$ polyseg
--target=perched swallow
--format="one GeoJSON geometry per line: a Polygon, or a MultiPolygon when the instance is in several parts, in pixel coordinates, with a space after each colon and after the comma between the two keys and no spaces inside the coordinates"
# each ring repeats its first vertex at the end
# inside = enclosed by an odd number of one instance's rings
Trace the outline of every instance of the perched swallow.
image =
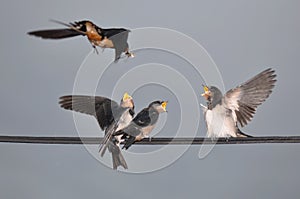
{"type": "Polygon", "coordinates": [[[130,123],[133,118],[134,114],[134,103],[132,97],[126,93],[125,93],[120,103],[120,105],[116,102],[112,100],[105,97],[97,96],[90,96],[74,95],[64,96],[60,97],[59,103],[62,108],[79,112],[87,114],[94,116],[97,120],[99,124],[101,129],[105,131],[105,136],[102,143],[99,151],[103,157],[107,147],[112,154],[113,169],[117,169],[118,166],[121,166],[126,169],[128,168],[127,164],[124,158],[121,153],[119,145],[121,141],[121,136],[112,136],[115,132],[123,129],[130,123]]]}
{"type": "Polygon", "coordinates": [[[254,115],[258,106],[264,102],[268,98],[271,93],[276,81],[276,76],[275,71],[270,68],[262,72],[257,75],[246,82],[235,88],[230,90],[223,96],[221,92],[217,87],[213,86],[204,86],[204,91],[205,91],[202,95],[207,101],[207,107],[204,107],[204,116],[206,121],[207,129],[207,137],[252,137],[248,135],[241,132],[238,126],[238,124],[242,127],[246,125],[250,122],[254,115]]]}
{"type": "Polygon", "coordinates": [[[129,57],[134,57],[133,53],[129,52],[129,46],[127,42],[128,36],[130,30],[122,28],[113,28],[107,29],[101,28],[96,25],[90,21],[85,20],[67,24],[56,20],[51,20],[54,22],[69,27],[61,29],[40,30],[28,32],[29,35],[40,37],[44,39],[62,39],[76,36],[80,35],[82,36],[86,36],[98,55],[98,52],[96,46],[103,48],[115,48],[115,62],[119,60],[123,52],[129,57]]]}
{"type": "Polygon", "coordinates": [[[148,107],[139,112],[130,123],[128,126],[121,130],[116,132],[115,135],[118,136],[122,135],[122,139],[126,140],[122,143],[124,144],[123,148],[127,149],[133,144],[137,141],[141,141],[143,138],[148,137],[151,132],[154,128],[158,120],[159,116],[160,113],[165,112],[166,112],[167,101],[155,101],[151,103],[150,103],[148,107]]]}

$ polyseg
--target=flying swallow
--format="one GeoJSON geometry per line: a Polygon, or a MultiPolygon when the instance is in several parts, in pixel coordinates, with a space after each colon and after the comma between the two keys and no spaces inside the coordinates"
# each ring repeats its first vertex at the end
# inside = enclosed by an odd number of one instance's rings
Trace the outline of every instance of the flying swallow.
{"type": "Polygon", "coordinates": [[[98,55],[97,46],[101,47],[102,49],[109,48],[115,48],[115,62],[119,60],[123,51],[127,57],[134,57],[133,53],[129,52],[129,46],[127,42],[130,30],[123,28],[113,28],[105,29],[100,27],[96,25],[92,22],[87,20],[80,21],[68,24],[66,23],[54,20],[50,20],[56,23],[66,26],[68,28],[54,29],[40,30],[28,32],[29,35],[40,37],[44,39],[61,39],[78,36],[86,36],[98,55]]]}
{"type": "Polygon", "coordinates": [[[117,169],[118,166],[121,166],[126,169],[128,168],[127,164],[120,150],[119,144],[121,141],[121,136],[113,136],[114,133],[126,127],[130,123],[133,118],[134,114],[134,103],[132,97],[127,93],[125,93],[120,103],[120,105],[116,102],[108,98],[99,96],[92,96],[72,95],[64,96],[60,97],[59,103],[62,108],[79,112],[87,114],[94,116],[97,120],[99,124],[101,129],[105,131],[105,135],[101,144],[99,152],[100,152],[102,157],[103,156],[107,148],[112,154],[113,169],[117,169]]]}
{"type": "Polygon", "coordinates": [[[159,116],[160,113],[165,112],[166,112],[167,101],[155,101],[151,103],[150,103],[148,107],[139,112],[130,123],[128,126],[121,130],[116,132],[115,135],[118,136],[122,135],[122,139],[126,140],[122,143],[124,144],[123,148],[127,149],[133,144],[137,141],[141,141],[143,138],[148,137],[151,132],[154,128],[158,120],[159,116]]]}
{"type": "Polygon", "coordinates": [[[252,136],[242,133],[238,126],[238,124],[242,127],[246,125],[250,122],[254,115],[258,106],[264,102],[268,98],[271,93],[276,81],[276,76],[275,71],[270,68],[265,70],[239,86],[235,88],[230,90],[223,96],[221,92],[217,87],[213,86],[204,86],[204,92],[202,95],[207,101],[207,107],[204,108],[204,116],[206,121],[207,131],[207,136],[210,137],[252,137],[252,136]]]}

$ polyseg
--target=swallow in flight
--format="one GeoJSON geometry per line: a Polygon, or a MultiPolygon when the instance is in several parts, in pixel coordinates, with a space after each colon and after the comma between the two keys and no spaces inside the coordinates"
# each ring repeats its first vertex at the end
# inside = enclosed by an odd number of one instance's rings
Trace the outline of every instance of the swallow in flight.
{"type": "Polygon", "coordinates": [[[134,57],[133,53],[129,52],[129,46],[127,41],[130,30],[123,28],[107,28],[109,29],[102,28],[96,25],[92,22],[87,20],[73,22],[68,24],[66,23],[54,20],[50,20],[56,23],[66,26],[68,28],[52,29],[40,30],[28,32],[28,34],[39,37],[45,39],[61,39],[73,37],[81,35],[82,36],[86,36],[98,55],[97,46],[103,49],[107,48],[111,48],[115,49],[115,62],[117,62],[120,58],[123,51],[127,57],[134,57]]]}

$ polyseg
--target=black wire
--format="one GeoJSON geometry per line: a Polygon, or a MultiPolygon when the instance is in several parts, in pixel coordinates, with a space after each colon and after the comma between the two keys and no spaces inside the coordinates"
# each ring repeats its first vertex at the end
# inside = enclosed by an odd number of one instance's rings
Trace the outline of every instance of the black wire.
{"type": "MultiPolygon", "coordinates": [[[[145,138],[141,142],[137,142],[134,144],[143,145],[168,145],[166,144],[175,145],[190,145],[190,144],[194,145],[209,144],[209,145],[214,144],[249,144],[272,143],[300,143],[300,136],[270,136],[266,137],[258,137],[236,138],[225,138],[213,139],[200,137],[192,138],[184,137],[186,138],[173,138],[167,137],[145,138]]],[[[52,137],[30,136],[0,136],[0,142],[13,143],[20,143],[43,144],[100,144],[103,138],[97,137],[52,137]]]]}

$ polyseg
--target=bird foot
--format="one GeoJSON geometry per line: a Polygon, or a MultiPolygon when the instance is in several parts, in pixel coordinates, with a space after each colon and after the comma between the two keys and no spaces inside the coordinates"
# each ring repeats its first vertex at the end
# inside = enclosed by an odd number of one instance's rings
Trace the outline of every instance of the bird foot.
{"type": "Polygon", "coordinates": [[[134,53],[128,52],[125,53],[128,58],[134,58],[135,57],[134,53]]]}
{"type": "Polygon", "coordinates": [[[96,46],[93,45],[94,50],[94,54],[95,52],[98,56],[99,53],[96,47],[96,46]]]}

